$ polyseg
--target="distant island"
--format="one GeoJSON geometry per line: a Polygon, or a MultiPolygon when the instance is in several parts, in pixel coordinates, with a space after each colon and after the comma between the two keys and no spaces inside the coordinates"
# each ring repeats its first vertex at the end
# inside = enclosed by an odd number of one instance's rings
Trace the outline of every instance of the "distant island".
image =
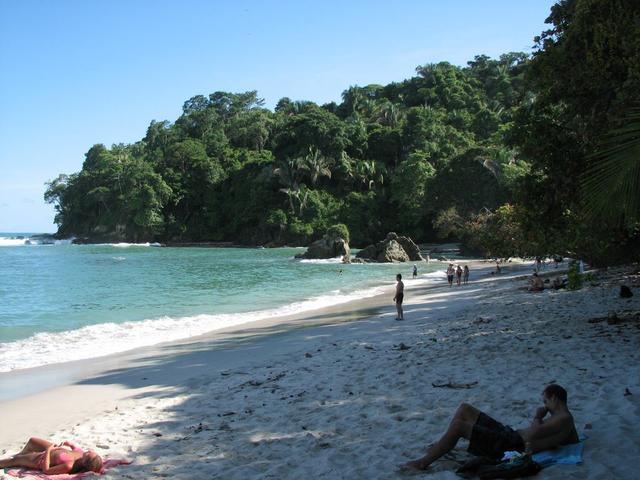
{"type": "MultiPolygon", "coordinates": [[[[638,185],[630,190],[616,168],[609,168],[621,127],[638,124],[639,77],[630,72],[639,53],[632,48],[640,35],[632,19],[620,19],[614,24],[571,16],[561,4],[554,6],[549,21],[554,27],[535,39],[534,54],[506,53],[496,60],[480,54],[462,68],[445,62],[419,66],[414,77],[385,85],[352,86],[343,92],[341,102],[324,104],[282,98],[271,112],[256,91],[240,93],[217,92],[185,101],[182,115],[174,121],[152,121],[144,138],[134,144],[94,145],[88,150],[81,172],[57,177],[48,184],[44,199],[55,205],[58,236],[76,236],[87,242],[229,242],[253,245],[307,245],[321,237],[332,224],[346,224],[354,247],[370,245],[392,230],[420,242],[459,239],[469,251],[491,257],[529,256],[568,252],[600,264],[638,256],[638,185]]],[[[623,165],[632,165],[634,159],[623,154],[623,165]]]]}

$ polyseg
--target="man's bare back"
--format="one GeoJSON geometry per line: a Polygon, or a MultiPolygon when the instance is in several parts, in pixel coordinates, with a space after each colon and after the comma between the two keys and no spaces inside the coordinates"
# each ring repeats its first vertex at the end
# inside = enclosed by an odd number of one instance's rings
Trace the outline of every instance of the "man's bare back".
{"type": "Polygon", "coordinates": [[[525,445],[529,445],[528,451],[535,453],[562,445],[577,443],[579,440],[575,426],[573,417],[566,406],[564,409],[552,413],[545,407],[539,409],[532,423],[529,427],[517,431],[519,435],[523,438],[525,445]]]}

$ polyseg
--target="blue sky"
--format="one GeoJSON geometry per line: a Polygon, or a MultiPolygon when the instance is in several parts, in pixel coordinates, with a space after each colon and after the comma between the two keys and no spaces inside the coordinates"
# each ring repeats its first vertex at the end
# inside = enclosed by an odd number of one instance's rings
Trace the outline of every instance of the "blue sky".
{"type": "Polygon", "coordinates": [[[553,0],[420,0],[321,1],[179,0],[0,0],[0,232],[54,232],[54,208],[43,201],[44,183],[60,174],[80,171],[85,153],[94,144],[132,143],[142,138],[151,120],[176,120],[184,101],[197,94],[257,90],[270,109],[283,97],[320,103],[340,100],[341,93],[351,85],[383,84],[411,77],[417,65],[446,61],[462,66],[481,53],[494,57],[510,51],[531,51],[534,36],[542,32],[553,0]]]}

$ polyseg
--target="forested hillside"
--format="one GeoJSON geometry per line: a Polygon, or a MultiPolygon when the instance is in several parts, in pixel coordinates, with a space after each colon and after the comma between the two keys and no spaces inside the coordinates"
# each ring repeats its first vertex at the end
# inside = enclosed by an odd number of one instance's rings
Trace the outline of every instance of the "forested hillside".
{"type": "MultiPolygon", "coordinates": [[[[445,62],[418,66],[415,77],[385,85],[351,86],[342,93],[342,102],[322,105],[283,98],[271,112],[256,92],[199,94],[185,102],[182,115],[174,121],[151,121],[145,137],[135,144],[90,147],[80,173],[61,175],[50,183],[44,198],[56,205],[59,235],[134,241],[229,241],[246,244],[303,245],[321,236],[333,223],[347,224],[353,245],[364,246],[392,230],[420,241],[458,239],[477,252],[493,256],[528,255],[572,251],[595,258],[634,245],[638,235],[637,206],[624,197],[635,188],[625,186],[616,193],[617,209],[603,209],[609,193],[615,193],[616,179],[592,168],[606,161],[621,129],[639,120],[628,110],[640,101],[640,5],[632,0],[566,0],[553,7],[549,20],[550,29],[537,38],[533,56],[512,52],[495,59],[479,55],[462,68],[445,62]],[[594,201],[585,203],[585,190],[594,201]]],[[[627,179],[639,174],[637,156],[627,155],[627,179]]]]}

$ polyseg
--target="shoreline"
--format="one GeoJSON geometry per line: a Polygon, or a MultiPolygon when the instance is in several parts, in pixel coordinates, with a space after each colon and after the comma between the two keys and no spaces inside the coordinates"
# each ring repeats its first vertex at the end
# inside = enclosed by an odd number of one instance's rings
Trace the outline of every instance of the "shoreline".
{"type": "MultiPolygon", "coordinates": [[[[394,283],[389,280],[388,284],[380,284],[365,291],[384,290],[384,292],[335,303],[317,308],[273,316],[267,314],[272,310],[266,310],[263,318],[216,329],[189,337],[143,346],[99,356],[71,360],[0,372],[0,402],[15,399],[72,382],[91,372],[96,372],[106,368],[100,365],[112,365],[136,359],[141,356],[176,346],[200,343],[214,344],[221,339],[242,339],[250,332],[266,331],[280,333],[293,329],[310,327],[330,323],[342,323],[377,315],[385,306],[390,311],[395,312],[393,304],[388,298],[393,296],[394,283]]],[[[413,279],[404,278],[407,294],[416,289],[428,291],[446,286],[446,281],[435,281],[419,276],[417,285],[413,279]]],[[[493,263],[485,260],[471,259],[465,262],[472,267],[476,281],[491,279],[488,272],[492,269],[493,263]]],[[[511,268],[519,269],[519,274],[524,274],[526,269],[531,267],[526,263],[514,262],[511,268]]],[[[443,272],[447,262],[432,261],[443,265],[443,272]]],[[[250,311],[249,316],[261,313],[250,311]]],[[[508,278],[504,273],[499,278],[508,278]]]]}
{"type": "MultiPolygon", "coordinates": [[[[404,322],[393,321],[394,309],[387,294],[288,319],[277,325],[244,325],[216,338],[208,336],[112,356],[99,366],[77,365],[79,371],[62,386],[0,404],[3,427],[0,431],[0,452],[10,453],[31,435],[77,440],[106,454],[131,456],[136,463],[119,471],[140,478],[155,478],[161,471],[179,478],[264,478],[269,475],[284,478],[314,477],[395,478],[394,466],[422,453],[424,446],[447,425],[447,419],[460,401],[470,401],[514,426],[529,416],[539,396],[540,385],[554,380],[568,387],[579,433],[588,422],[599,436],[610,425],[616,427],[584,452],[597,457],[597,467],[554,467],[540,474],[541,478],[563,478],[568,471],[572,478],[601,478],[603,465],[617,464],[617,478],[631,478],[624,458],[596,453],[621,432],[623,417],[629,425],[640,415],[632,408],[639,391],[637,371],[637,334],[633,322],[610,327],[605,323],[587,324],[584,314],[606,316],[608,306],[619,304],[611,288],[589,287],[577,292],[546,291],[537,295],[520,290],[530,266],[525,263],[499,276],[484,276],[463,287],[434,286],[412,288],[408,280],[404,322]],[[433,389],[431,382],[479,382],[469,390],[433,389]],[[607,376],[606,398],[597,395],[603,374],[607,376]],[[589,351],[579,346],[591,344],[593,334],[600,335],[589,351]],[[622,396],[622,381],[635,396],[622,396]],[[194,443],[208,446],[202,451],[192,451],[194,443]],[[615,336],[606,335],[610,329],[622,332],[615,336]],[[597,363],[602,354],[613,358],[597,363]],[[562,344],[579,342],[569,350],[562,344]],[[510,348],[500,348],[508,337],[510,348]]],[[[451,458],[437,465],[436,478],[450,478],[451,458]]],[[[640,440],[632,435],[627,453],[637,451],[640,440]]],[[[625,308],[639,308],[637,295],[625,308]]]]}
{"type": "MultiPolygon", "coordinates": [[[[217,332],[224,332],[231,328],[262,320],[276,322],[294,315],[303,315],[321,308],[347,304],[355,300],[372,298],[387,286],[395,283],[391,274],[386,279],[377,273],[377,279],[367,279],[362,283],[346,279],[336,279],[334,287],[324,286],[322,291],[317,291],[309,280],[298,300],[293,294],[283,295],[282,290],[278,299],[253,306],[249,303],[235,305],[237,309],[223,308],[218,311],[214,305],[184,314],[165,315],[161,308],[143,320],[116,322],[105,332],[99,323],[79,324],[66,330],[32,331],[26,338],[17,338],[0,345],[0,375],[18,370],[24,370],[59,363],[87,360],[101,356],[122,353],[135,349],[149,347],[169,341],[177,342],[217,332]],[[94,342],[106,339],[105,348],[96,352],[94,342]],[[22,353],[26,351],[31,353],[26,356],[22,353]]],[[[418,278],[418,283],[439,284],[438,276],[443,267],[438,261],[429,265],[420,266],[426,272],[418,278]]],[[[398,264],[384,270],[409,269],[407,265],[398,264]]],[[[353,266],[354,275],[364,271],[367,267],[353,266]]],[[[336,266],[318,267],[339,270],[345,267],[336,266]]],[[[6,397],[0,388],[0,400],[6,397]]],[[[300,263],[316,263],[304,260],[300,263]]]]}

